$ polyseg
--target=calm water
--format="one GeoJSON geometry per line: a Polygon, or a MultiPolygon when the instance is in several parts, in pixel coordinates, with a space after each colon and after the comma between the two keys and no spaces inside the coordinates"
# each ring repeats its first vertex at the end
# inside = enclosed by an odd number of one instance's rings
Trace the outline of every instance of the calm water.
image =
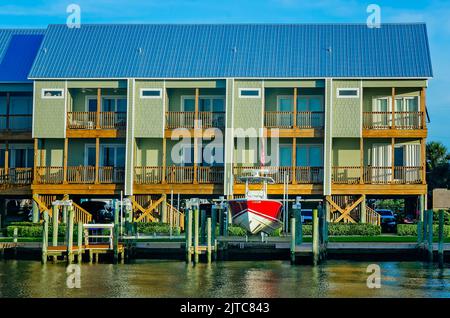
{"type": "Polygon", "coordinates": [[[382,285],[380,289],[368,289],[366,285],[366,268],[369,262],[330,261],[316,268],[304,265],[292,266],[286,261],[239,261],[217,262],[210,265],[202,264],[193,267],[179,261],[165,261],[139,260],[132,264],[111,265],[107,264],[82,264],[81,269],[81,289],[70,289],[66,287],[65,264],[48,264],[44,266],[37,261],[9,260],[0,262],[0,297],[445,297],[450,298],[450,269],[447,263],[445,269],[439,269],[435,266],[417,262],[378,262],[382,271],[382,285]]]}

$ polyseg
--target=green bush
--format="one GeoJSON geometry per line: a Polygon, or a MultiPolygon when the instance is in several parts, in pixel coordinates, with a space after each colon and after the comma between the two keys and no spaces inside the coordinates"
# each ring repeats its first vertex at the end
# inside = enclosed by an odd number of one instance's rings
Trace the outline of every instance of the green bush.
{"type": "MultiPolygon", "coordinates": [[[[148,223],[138,223],[137,225],[137,229],[139,234],[154,235],[169,235],[170,233],[170,225],[166,223],[150,222],[148,223]]],[[[172,235],[180,235],[181,232],[179,227],[173,227],[172,235]]]]}
{"type": "MultiPolygon", "coordinates": [[[[356,223],[358,224],[346,223],[338,223],[334,224],[328,224],[328,232],[329,236],[372,236],[376,236],[381,234],[381,227],[376,225],[368,224],[364,224],[356,223]]],[[[312,235],[312,224],[307,224],[302,226],[303,235],[312,235]]]]}
{"type": "Polygon", "coordinates": [[[234,225],[230,225],[228,228],[228,235],[231,236],[246,236],[247,234],[247,230],[239,226],[234,225]]]}
{"type": "MultiPolygon", "coordinates": [[[[30,222],[13,222],[7,226],[6,231],[6,235],[9,237],[13,237],[14,233],[14,228],[18,228],[18,237],[42,237],[43,233],[43,225],[30,222]]],[[[63,238],[66,234],[66,225],[62,224],[59,224],[58,229],[58,236],[63,238]]],[[[49,236],[53,235],[52,223],[49,223],[49,236]]],[[[74,237],[76,237],[78,231],[76,226],[74,226],[74,237]]]]}
{"type": "MultiPolygon", "coordinates": [[[[446,225],[450,225],[450,211],[448,211],[444,210],[444,224],[446,225]]],[[[433,216],[433,222],[434,224],[438,224],[439,220],[439,213],[438,211],[434,211],[433,216]]]]}
{"type": "MultiPolygon", "coordinates": [[[[398,224],[397,227],[397,234],[400,236],[417,236],[417,225],[415,224],[398,224]]],[[[450,226],[446,225],[444,227],[444,237],[450,237],[450,226]]],[[[433,235],[434,237],[438,237],[438,225],[433,225],[433,235]]]]}

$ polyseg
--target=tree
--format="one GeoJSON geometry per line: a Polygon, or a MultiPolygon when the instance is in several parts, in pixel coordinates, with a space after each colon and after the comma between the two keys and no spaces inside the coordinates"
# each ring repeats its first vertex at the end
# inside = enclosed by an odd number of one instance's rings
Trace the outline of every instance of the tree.
{"type": "Polygon", "coordinates": [[[426,147],[427,180],[428,188],[428,195],[431,200],[432,189],[439,188],[450,188],[450,163],[449,165],[450,155],[446,147],[440,142],[429,142],[426,147]]]}

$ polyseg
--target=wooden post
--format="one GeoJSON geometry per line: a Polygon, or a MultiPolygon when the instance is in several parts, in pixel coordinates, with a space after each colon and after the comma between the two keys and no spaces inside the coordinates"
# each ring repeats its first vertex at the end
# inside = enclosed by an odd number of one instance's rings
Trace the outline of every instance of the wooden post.
{"type": "Polygon", "coordinates": [[[95,164],[95,183],[98,184],[99,182],[99,156],[100,140],[97,136],[96,141],[96,148],[95,155],[96,153],[95,164]]]}
{"type": "Polygon", "coordinates": [[[395,138],[391,138],[391,173],[391,179],[392,183],[394,183],[395,177],[395,138]]]}
{"type": "Polygon", "coordinates": [[[113,235],[113,247],[114,259],[114,263],[118,263],[118,252],[119,232],[119,216],[120,212],[119,205],[119,201],[115,200],[114,222],[113,235]]]}
{"type": "Polygon", "coordinates": [[[82,261],[82,252],[83,228],[83,224],[82,222],[78,222],[77,234],[78,238],[77,243],[78,249],[78,253],[77,260],[80,265],[82,261]]]}
{"type": "Polygon", "coordinates": [[[362,136],[360,139],[360,159],[361,175],[360,184],[364,184],[365,180],[364,175],[364,144],[362,136]]]}
{"type": "Polygon", "coordinates": [[[423,221],[418,221],[417,226],[417,243],[420,244],[423,242],[423,233],[424,225],[423,221]]]}
{"type": "Polygon", "coordinates": [[[163,200],[161,210],[161,222],[163,223],[167,223],[167,206],[166,201],[167,203],[167,197],[165,193],[163,195],[162,193],[163,200]]]}
{"type": "Polygon", "coordinates": [[[428,228],[427,232],[428,236],[428,247],[427,245],[428,251],[428,259],[431,263],[433,260],[433,210],[429,210],[427,211],[428,215],[428,219],[427,224],[428,222],[428,228]]]}
{"type": "Polygon", "coordinates": [[[163,136],[162,154],[162,183],[165,184],[166,182],[166,163],[167,165],[166,158],[166,147],[167,147],[166,143],[166,138],[164,137],[163,136]]]}
{"type": "Polygon", "coordinates": [[[366,216],[367,218],[366,212],[367,214],[366,207],[366,195],[364,194],[362,195],[363,199],[361,203],[361,218],[360,223],[366,223],[366,216]]]}
{"type": "Polygon", "coordinates": [[[296,128],[297,126],[297,102],[298,88],[296,87],[294,87],[293,98],[293,128],[296,128]]]}
{"type": "Polygon", "coordinates": [[[199,259],[199,215],[199,211],[198,206],[194,208],[194,263],[198,263],[199,259]]]}
{"type": "Polygon", "coordinates": [[[186,217],[185,226],[185,237],[186,243],[185,247],[186,255],[186,262],[189,263],[192,261],[192,209],[186,207],[185,212],[185,219],[186,217]]]}
{"type": "Polygon", "coordinates": [[[202,209],[204,210],[200,210],[200,244],[205,244],[206,242],[207,223],[206,210],[202,209]]]}
{"type": "Polygon", "coordinates": [[[291,245],[290,250],[291,260],[291,264],[294,264],[295,262],[296,243],[296,220],[295,218],[291,218],[290,220],[291,224],[291,245]]]}
{"type": "Polygon", "coordinates": [[[46,209],[43,214],[43,229],[42,248],[42,262],[44,265],[47,261],[47,257],[48,237],[48,223],[49,219],[48,212],[46,209]]]}
{"type": "MultiPolygon", "coordinates": [[[[421,157],[422,175],[422,184],[426,184],[426,140],[427,139],[423,138],[420,140],[421,146],[421,157]]],[[[426,194],[425,195],[426,197],[426,194]]]]}
{"type": "Polygon", "coordinates": [[[52,208],[52,227],[53,225],[52,232],[53,230],[52,237],[52,246],[57,246],[58,244],[58,232],[59,214],[59,207],[55,205],[53,205],[52,208]]]}
{"type": "Polygon", "coordinates": [[[211,263],[212,257],[212,222],[211,217],[208,217],[207,220],[207,259],[208,263],[211,263]]]}
{"type": "Polygon", "coordinates": [[[423,194],[419,196],[420,213],[420,221],[424,222],[424,212],[426,208],[425,203],[425,198],[426,194],[423,194]]]}
{"type": "Polygon", "coordinates": [[[214,242],[216,238],[216,234],[217,220],[217,214],[218,210],[216,205],[213,205],[211,210],[211,214],[212,230],[212,235],[211,239],[213,243],[214,242]]]}
{"type": "Polygon", "coordinates": [[[9,142],[7,141],[5,141],[5,146],[4,163],[5,175],[8,176],[9,164],[9,142]]]}
{"type": "MultiPolygon", "coordinates": [[[[38,140],[36,137],[34,140],[34,148],[33,173],[33,184],[36,183],[37,179],[37,172],[38,154],[38,140]]],[[[40,163],[41,167],[43,164],[41,161],[40,163]]],[[[36,223],[34,220],[34,218],[33,217],[33,222],[36,223]]],[[[34,214],[33,215],[34,217],[34,214]]]]}
{"type": "Polygon", "coordinates": [[[16,226],[13,231],[13,242],[16,243],[18,242],[18,229],[16,226]]]}
{"type": "Polygon", "coordinates": [[[292,184],[297,184],[296,175],[296,138],[294,137],[292,141],[292,184]]]}
{"type": "Polygon", "coordinates": [[[195,104],[194,125],[194,156],[193,160],[194,160],[193,164],[194,174],[193,179],[193,183],[196,184],[198,183],[198,164],[197,160],[198,156],[198,141],[196,131],[199,127],[198,123],[199,115],[199,88],[195,88],[195,104]]]}
{"type": "Polygon", "coordinates": [[[222,236],[224,235],[224,215],[222,206],[221,205],[218,209],[219,227],[219,235],[222,236]]]}
{"type": "Polygon", "coordinates": [[[391,102],[392,120],[391,128],[394,129],[395,129],[395,103],[396,93],[396,89],[394,86],[392,89],[391,98],[392,98],[391,102]]]}
{"type": "Polygon", "coordinates": [[[73,261],[73,241],[74,221],[74,211],[72,206],[70,206],[69,209],[68,228],[66,228],[66,231],[68,231],[68,235],[67,254],[67,260],[70,265],[73,261]]]}
{"type": "Polygon", "coordinates": [[[37,194],[33,194],[32,205],[32,222],[34,223],[38,223],[40,218],[40,213],[38,205],[36,201],[34,200],[38,199],[38,195],[37,194]]]}
{"type": "Polygon", "coordinates": [[[444,211],[440,209],[439,213],[439,217],[438,234],[438,257],[439,267],[443,268],[444,262],[444,253],[443,249],[444,243],[444,211]]]}
{"type": "Polygon", "coordinates": [[[315,267],[319,262],[319,224],[318,211],[317,209],[313,209],[313,236],[312,245],[313,263],[315,267]]]}
{"type": "Polygon", "coordinates": [[[101,88],[98,88],[97,91],[97,103],[96,120],[96,128],[99,129],[100,129],[100,120],[101,102],[101,88]]]}
{"type": "Polygon", "coordinates": [[[67,170],[68,152],[68,138],[65,138],[64,141],[64,150],[63,157],[64,155],[63,162],[63,183],[67,183],[67,170]]]}
{"type": "Polygon", "coordinates": [[[421,122],[420,124],[422,129],[425,129],[426,127],[426,119],[425,121],[426,113],[426,89],[424,86],[421,90],[420,95],[420,106],[421,118],[421,122]]]}
{"type": "Polygon", "coordinates": [[[62,222],[63,224],[67,224],[67,219],[68,215],[67,212],[68,208],[67,206],[63,206],[62,209],[63,214],[62,215],[62,222]]]}
{"type": "Polygon", "coordinates": [[[225,215],[224,223],[223,228],[223,234],[224,236],[228,236],[228,229],[230,222],[230,215],[229,208],[225,209],[222,209],[222,210],[225,215]]]}

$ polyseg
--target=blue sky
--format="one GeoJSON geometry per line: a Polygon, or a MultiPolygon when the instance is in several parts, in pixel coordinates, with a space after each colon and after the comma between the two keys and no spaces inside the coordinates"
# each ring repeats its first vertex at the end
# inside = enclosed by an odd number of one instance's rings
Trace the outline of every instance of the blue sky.
{"type": "Polygon", "coordinates": [[[446,0],[398,0],[392,1],[328,0],[224,0],[219,1],[211,0],[129,0],[125,1],[103,0],[74,0],[70,1],[58,0],[2,0],[0,4],[0,27],[43,27],[52,23],[65,23],[67,17],[66,8],[71,2],[80,5],[82,23],[256,23],[260,22],[273,23],[356,22],[365,23],[367,17],[366,8],[370,3],[378,4],[381,8],[381,18],[383,23],[392,22],[427,22],[434,72],[434,78],[430,81],[427,96],[427,105],[431,120],[429,127],[429,140],[441,141],[450,149],[450,1],[446,0]]]}

